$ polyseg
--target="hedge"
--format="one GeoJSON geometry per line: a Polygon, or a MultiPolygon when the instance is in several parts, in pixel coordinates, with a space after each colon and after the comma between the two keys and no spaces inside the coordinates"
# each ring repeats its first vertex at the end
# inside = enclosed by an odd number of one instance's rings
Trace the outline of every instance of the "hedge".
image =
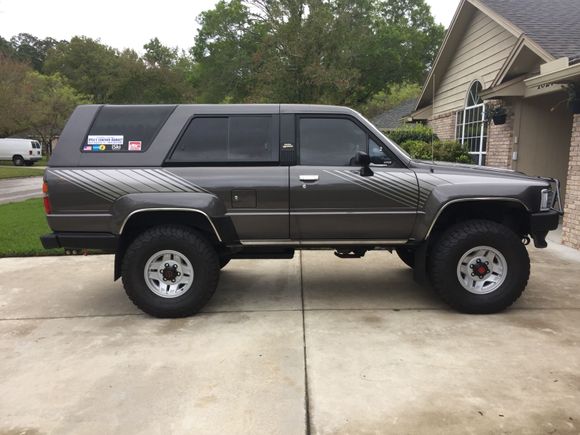
{"type": "Polygon", "coordinates": [[[431,160],[452,162],[459,163],[473,163],[472,158],[465,147],[456,141],[440,141],[436,134],[435,135],[430,127],[420,124],[415,124],[393,129],[383,130],[388,137],[397,143],[414,158],[425,160],[431,160]],[[433,140],[433,146],[430,144],[433,140]]]}

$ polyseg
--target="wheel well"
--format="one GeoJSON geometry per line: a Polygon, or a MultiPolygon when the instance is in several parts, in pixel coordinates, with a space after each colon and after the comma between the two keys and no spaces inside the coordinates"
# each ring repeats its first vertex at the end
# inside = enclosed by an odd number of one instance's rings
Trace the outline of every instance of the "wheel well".
{"type": "Polygon", "coordinates": [[[136,237],[148,229],[158,226],[169,225],[177,225],[191,228],[203,234],[213,245],[218,246],[219,242],[218,236],[207,216],[199,212],[191,211],[142,211],[130,216],[123,226],[122,233],[119,238],[115,260],[115,280],[120,277],[121,265],[122,259],[127,248],[136,237]]]}
{"type": "Polygon", "coordinates": [[[496,222],[506,226],[523,238],[530,231],[528,215],[527,211],[521,203],[513,201],[476,201],[459,202],[452,204],[446,207],[436,220],[429,237],[433,237],[441,233],[454,224],[464,221],[474,219],[484,219],[496,222]]]}

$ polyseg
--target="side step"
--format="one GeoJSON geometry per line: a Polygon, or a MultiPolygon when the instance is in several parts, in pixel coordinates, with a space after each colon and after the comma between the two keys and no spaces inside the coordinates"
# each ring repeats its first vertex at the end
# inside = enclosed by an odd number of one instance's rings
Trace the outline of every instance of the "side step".
{"type": "Polygon", "coordinates": [[[367,249],[361,248],[356,248],[354,249],[346,249],[336,250],[334,253],[335,256],[342,259],[348,259],[363,258],[367,251],[367,249]]]}

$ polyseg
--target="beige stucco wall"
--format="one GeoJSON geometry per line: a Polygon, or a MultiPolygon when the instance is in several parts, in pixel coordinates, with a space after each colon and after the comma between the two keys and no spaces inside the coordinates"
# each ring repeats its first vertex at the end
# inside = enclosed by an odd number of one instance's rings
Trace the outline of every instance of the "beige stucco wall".
{"type": "Polygon", "coordinates": [[[454,56],[442,78],[435,77],[436,85],[436,93],[433,106],[435,116],[458,109],[463,108],[469,85],[475,80],[480,80],[485,88],[489,87],[506,60],[517,40],[514,36],[483,13],[477,11],[468,27],[467,33],[463,36],[454,56]]]}
{"type": "Polygon", "coordinates": [[[572,114],[565,103],[560,103],[566,96],[561,93],[531,98],[522,100],[519,112],[515,115],[519,118],[515,133],[518,138],[518,144],[514,146],[518,153],[518,159],[515,163],[515,169],[524,172],[529,175],[538,175],[559,178],[562,183],[562,191],[565,195],[572,126],[572,114]]]}

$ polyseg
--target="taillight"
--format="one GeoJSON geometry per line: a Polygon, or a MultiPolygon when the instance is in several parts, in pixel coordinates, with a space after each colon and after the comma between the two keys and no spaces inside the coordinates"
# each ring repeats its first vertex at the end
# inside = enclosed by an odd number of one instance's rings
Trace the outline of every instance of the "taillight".
{"type": "Polygon", "coordinates": [[[44,195],[43,198],[43,202],[46,215],[47,214],[51,214],[52,209],[51,206],[49,197],[48,192],[48,185],[46,181],[43,182],[42,191],[44,195]]]}
{"type": "Polygon", "coordinates": [[[33,153],[33,151],[31,150],[29,150],[29,155],[32,155],[33,153]]]}

